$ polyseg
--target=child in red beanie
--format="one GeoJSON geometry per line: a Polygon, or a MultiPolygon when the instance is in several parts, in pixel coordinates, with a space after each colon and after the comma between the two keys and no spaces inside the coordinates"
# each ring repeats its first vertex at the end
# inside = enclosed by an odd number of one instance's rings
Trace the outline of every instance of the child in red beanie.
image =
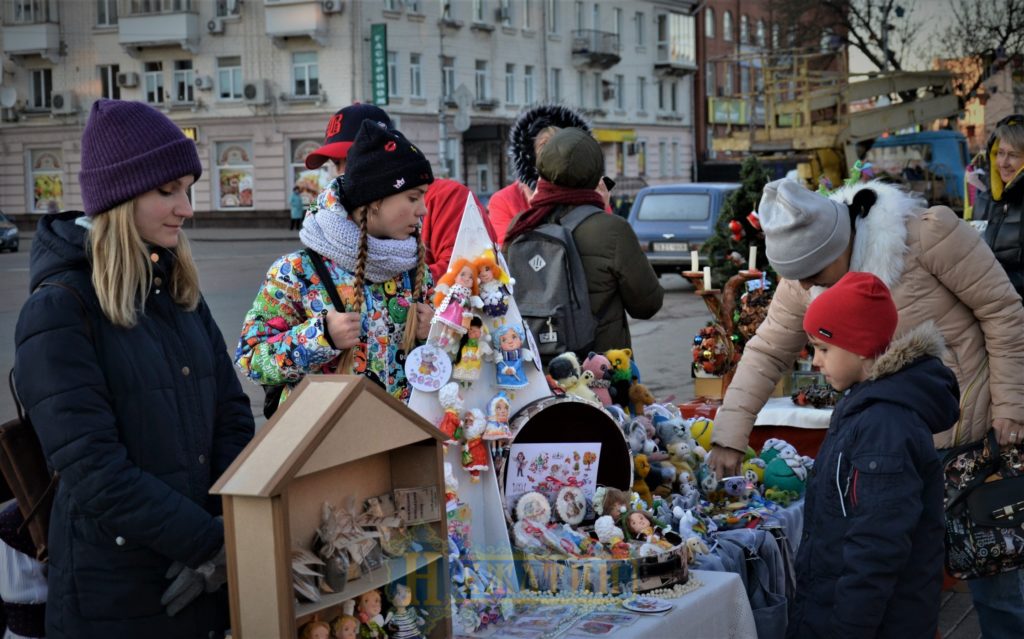
{"type": "Polygon", "coordinates": [[[933,324],[925,324],[893,340],[898,321],[897,310],[887,287],[873,274],[851,272],[811,302],[802,324],[815,348],[815,361],[833,386],[845,394],[834,409],[829,428],[808,481],[803,535],[797,557],[797,595],[790,609],[790,637],[932,637],[936,635],[943,567],[943,475],[931,435],[951,428],[959,417],[959,391],[955,376],[940,360],[945,347],[933,324]]]}

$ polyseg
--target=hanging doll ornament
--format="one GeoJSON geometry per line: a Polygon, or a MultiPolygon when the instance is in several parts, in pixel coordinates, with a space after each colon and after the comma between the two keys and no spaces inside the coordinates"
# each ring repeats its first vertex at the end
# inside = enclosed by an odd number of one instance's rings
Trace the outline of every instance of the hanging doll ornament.
{"type": "Polygon", "coordinates": [[[480,377],[482,360],[489,357],[493,350],[488,342],[486,330],[480,317],[473,316],[470,322],[468,330],[461,340],[458,353],[453,366],[452,378],[459,381],[471,383],[480,377]]]}
{"type": "Polygon", "coordinates": [[[470,475],[472,481],[477,482],[481,471],[489,470],[489,457],[488,450],[483,438],[486,427],[486,419],[481,410],[474,408],[465,413],[463,420],[464,434],[465,440],[462,457],[463,467],[470,475]]]}
{"type": "Polygon", "coordinates": [[[445,444],[457,443],[463,435],[462,413],[464,409],[464,401],[461,395],[459,383],[449,382],[438,391],[438,400],[445,412],[437,426],[446,437],[445,444]]]}
{"type": "Polygon", "coordinates": [[[509,425],[510,409],[511,403],[505,392],[500,392],[488,402],[487,426],[482,439],[490,441],[511,439],[512,435],[509,425]]]}
{"type": "Polygon", "coordinates": [[[534,355],[530,349],[523,347],[524,332],[521,327],[506,324],[499,327],[493,334],[494,345],[496,349],[494,356],[496,365],[497,387],[507,389],[520,389],[529,385],[523,366],[523,361],[533,361],[534,355]]]}
{"type": "Polygon", "coordinates": [[[478,286],[475,267],[468,259],[460,258],[454,262],[451,268],[440,280],[436,288],[437,292],[434,299],[435,313],[431,321],[432,326],[428,341],[449,352],[455,352],[460,342],[460,337],[468,332],[473,314],[473,308],[480,309],[483,304],[477,294],[478,286]]]}
{"type": "Polygon", "coordinates": [[[483,312],[490,317],[497,318],[503,317],[508,312],[510,294],[507,286],[510,282],[510,278],[503,268],[498,264],[493,250],[487,250],[478,258],[473,263],[476,269],[479,286],[479,294],[483,304],[483,312]]]}

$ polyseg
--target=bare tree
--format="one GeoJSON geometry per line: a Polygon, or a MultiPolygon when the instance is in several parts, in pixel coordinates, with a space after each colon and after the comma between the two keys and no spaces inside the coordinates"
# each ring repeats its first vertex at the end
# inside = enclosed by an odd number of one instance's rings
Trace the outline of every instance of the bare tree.
{"type": "Polygon", "coordinates": [[[858,49],[878,70],[902,71],[915,40],[927,18],[916,13],[917,0],[772,0],[771,5],[774,20],[790,26],[790,43],[800,46],[813,46],[830,41],[858,49]]]}
{"type": "Polygon", "coordinates": [[[944,57],[974,59],[978,64],[973,67],[975,71],[962,74],[958,93],[964,101],[976,97],[978,88],[992,75],[998,72],[1015,59],[1019,61],[1024,53],[1024,0],[974,0],[970,2],[950,0],[949,5],[953,20],[944,33],[942,40],[944,57]]]}

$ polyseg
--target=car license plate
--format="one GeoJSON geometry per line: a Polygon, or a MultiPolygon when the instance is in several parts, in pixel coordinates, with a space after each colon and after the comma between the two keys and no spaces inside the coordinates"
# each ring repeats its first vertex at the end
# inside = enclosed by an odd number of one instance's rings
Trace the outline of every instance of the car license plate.
{"type": "Polygon", "coordinates": [[[688,243],[670,242],[653,242],[653,251],[658,252],[685,252],[689,250],[689,246],[688,243]]]}

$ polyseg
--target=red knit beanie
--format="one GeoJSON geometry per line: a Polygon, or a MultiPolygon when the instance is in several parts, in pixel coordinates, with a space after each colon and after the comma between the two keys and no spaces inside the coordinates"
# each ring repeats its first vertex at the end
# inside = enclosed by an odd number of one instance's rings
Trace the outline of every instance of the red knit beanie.
{"type": "Polygon", "coordinates": [[[876,357],[885,351],[891,341],[898,322],[898,313],[888,288],[882,281],[873,274],[860,272],[849,272],[834,285],[815,298],[806,311],[803,322],[804,331],[818,340],[868,358],[876,357]]]}

